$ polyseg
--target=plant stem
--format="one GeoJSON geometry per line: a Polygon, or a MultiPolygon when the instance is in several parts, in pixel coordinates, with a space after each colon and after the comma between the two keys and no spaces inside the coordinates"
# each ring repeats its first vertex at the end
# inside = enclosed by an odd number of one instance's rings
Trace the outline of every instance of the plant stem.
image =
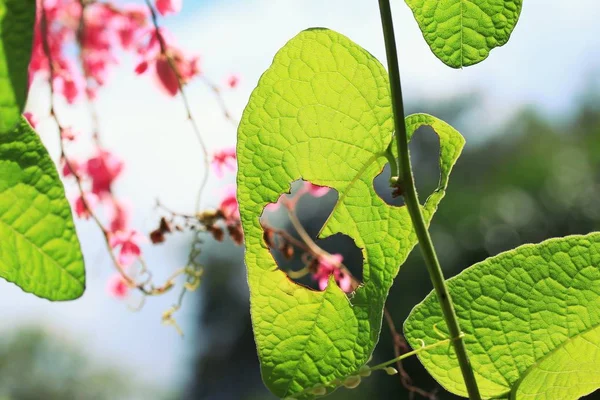
{"type": "Polygon", "coordinates": [[[399,157],[398,170],[398,183],[403,190],[405,203],[411,218],[427,268],[445,319],[453,344],[470,399],[475,400],[480,400],[481,398],[472,368],[467,354],[457,316],[444,279],[443,273],[424,219],[421,210],[413,178],[408,147],[408,137],[405,122],[400,76],[391,10],[389,0],[378,0],[385,42],[389,73],[398,153],[399,157]]]}

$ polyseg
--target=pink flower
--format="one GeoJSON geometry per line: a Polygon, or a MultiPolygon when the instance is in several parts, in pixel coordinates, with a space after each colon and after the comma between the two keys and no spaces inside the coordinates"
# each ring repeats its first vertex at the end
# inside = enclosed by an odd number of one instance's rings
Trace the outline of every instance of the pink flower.
{"type": "Polygon", "coordinates": [[[125,231],[129,228],[130,214],[130,207],[124,203],[120,202],[115,199],[112,203],[110,208],[108,207],[110,223],[110,232],[115,233],[121,231],[125,231]]]}
{"type": "Polygon", "coordinates": [[[144,73],[149,70],[154,72],[154,77],[160,89],[170,96],[174,96],[178,93],[180,82],[183,86],[190,81],[195,76],[200,74],[199,59],[197,56],[190,56],[185,54],[180,50],[168,43],[172,40],[166,31],[160,29],[160,34],[167,47],[166,51],[171,61],[163,54],[158,33],[154,29],[150,34],[148,40],[142,45],[138,45],[138,52],[142,57],[142,59],[135,68],[135,72],[139,75],[144,73]]]}
{"type": "Polygon", "coordinates": [[[98,198],[95,194],[91,193],[85,193],[84,196],[79,195],[75,200],[74,207],[76,215],[80,218],[84,219],[88,219],[91,215],[90,209],[92,209],[96,206],[98,202],[98,198]],[[85,197],[85,202],[83,201],[85,197]]]}
{"type": "Polygon", "coordinates": [[[165,16],[171,14],[175,14],[181,11],[182,5],[182,0],[156,0],[155,4],[158,11],[161,15],[165,16]]]}
{"type": "Polygon", "coordinates": [[[155,76],[158,80],[159,87],[161,87],[169,96],[174,96],[178,93],[179,89],[179,81],[177,75],[173,70],[168,60],[163,57],[159,57],[155,62],[155,68],[156,74],[155,76]]]}
{"type": "Polygon", "coordinates": [[[235,185],[228,185],[223,191],[223,198],[220,204],[219,208],[225,218],[227,223],[235,223],[240,220],[239,207],[236,197],[236,189],[235,185]]]}
{"type": "Polygon", "coordinates": [[[113,297],[121,300],[127,297],[128,293],[129,295],[130,288],[127,282],[123,278],[120,274],[115,274],[108,280],[107,285],[107,292],[113,297]]]}
{"type": "Polygon", "coordinates": [[[235,75],[231,75],[227,80],[227,86],[232,89],[236,88],[238,85],[240,80],[239,76],[235,75]]]}
{"type": "Polygon", "coordinates": [[[111,184],[119,175],[123,169],[123,162],[113,154],[106,150],[99,148],[96,156],[90,159],[86,162],[85,169],[86,172],[92,180],[92,192],[98,195],[106,194],[110,192],[111,184]]]}
{"type": "Polygon", "coordinates": [[[322,197],[328,193],[330,189],[331,188],[327,187],[315,185],[309,182],[304,182],[304,189],[313,196],[316,197],[322,197]]]}
{"type": "Polygon", "coordinates": [[[237,159],[235,147],[229,147],[218,151],[213,154],[211,163],[216,175],[220,178],[223,178],[223,169],[228,169],[235,172],[236,166],[236,159],[237,159]]]}
{"type": "Polygon", "coordinates": [[[139,37],[145,33],[145,29],[148,21],[149,11],[145,5],[139,4],[125,4],[120,15],[122,17],[117,20],[115,25],[121,44],[124,49],[129,49],[139,37]]]}
{"type": "Polygon", "coordinates": [[[318,260],[317,270],[313,275],[313,279],[317,280],[319,285],[320,290],[324,290],[327,286],[330,275],[333,275],[336,281],[342,290],[347,293],[352,292],[351,277],[339,268],[343,260],[343,256],[340,254],[333,254],[331,255],[324,255],[319,257],[318,260]]]}
{"type": "Polygon", "coordinates": [[[145,241],[145,237],[136,231],[132,230],[130,231],[119,231],[110,234],[109,244],[114,249],[120,247],[118,260],[121,265],[128,266],[133,264],[141,254],[140,244],[145,241]]]}
{"type": "Polygon", "coordinates": [[[29,123],[32,127],[32,128],[36,128],[38,121],[36,117],[30,112],[25,112],[23,115],[24,117],[29,123]]]}
{"type": "Polygon", "coordinates": [[[54,79],[52,84],[57,93],[61,93],[69,103],[75,102],[84,91],[90,96],[94,97],[98,89],[105,84],[111,66],[118,64],[117,55],[123,50],[135,49],[134,43],[148,32],[148,9],[140,5],[125,5],[121,7],[101,2],[90,2],[82,16],[82,8],[79,1],[69,0],[42,0],[47,21],[46,30],[43,38],[40,21],[42,17],[38,6],[38,22],[35,29],[32,56],[29,69],[30,83],[36,73],[43,73],[47,79],[49,72],[49,65],[46,53],[46,44],[53,61],[54,79]],[[81,48],[82,70],[74,60],[72,49],[78,38],[82,39],[81,48]],[[84,18],[84,31],[79,35],[80,19],[84,18]]]}

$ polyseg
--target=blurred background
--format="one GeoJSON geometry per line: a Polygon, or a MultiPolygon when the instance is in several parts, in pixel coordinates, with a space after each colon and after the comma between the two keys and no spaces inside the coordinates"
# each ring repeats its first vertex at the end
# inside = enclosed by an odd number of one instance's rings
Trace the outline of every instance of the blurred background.
{"type": "MultiPolygon", "coordinates": [[[[450,70],[434,57],[426,45],[408,7],[398,0],[394,9],[405,99],[410,112],[428,112],[451,123],[467,138],[467,145],[451,176],[448,193],[430,227],[446,276],[450,277],[474,263],[518,245],[575,233],[586,233],[600,228],[600,48],[600,7],[596,0],[580,0],[568,7],[557,0],[527,0],[511,40],[481,64],[462,70],[450,70]]],[[[140,300],[134,296],[125,304],[107,297],[105,284],[112,270],[97,227],[86,221],[77,222],[87,265],[88,290],[79,301],[53,304],[26,294],[10,283],[0,282],[0,399],[272,399],[261,381],[250,322],[248,295],[242,249],[228,239],[221,243],[208,240],[203,255],[206,271],[200,290],[188,298],[176,316],[185,334],[182,339],[173,328],[161,326],[161,314],[175,302],[176,293],[148,300],[141,312],[129,310],[140,300]]],[[[159,21],[173,33],[183,50],[201,55],[203,73],[220,83],[233,73],[241,77],[240,88],[223,94],[235,118],[239,118],[250,93],[277,50],[302,29],[321,25],[343,33],[381,59],[386,60],[376,1],[359,0],[218,0],[185,0],[182,14],[159,21]]],[[[203,166],[200,150],[189,126],[180,100],[164,97],[148,77],[134,75],[135,60],[124,59],[97,101],[105,145],[126,161],[126,173],[117,181],[116,194],[130,200],[138,230],[149,232],[157,226],[160,215],[155,206],[156,199],[176,210],[192,213],[203,166]]],[[[398,330],[412,307],[429,293],[431,286],[417,248],[400,271],[389,298],[388,307],[398,330]]],[[[194,81],[187,87],[193,112],[212,151],[235,143],[235,128],[226,121],[213,95],[201,82],[194,81]]],[[[437,163],[439,145],[435,134],[423,129],[410,144],[422,202],[436,185],[439,174],[437,163]]],[[[186,263],[191,237],[180,233],[159,246],[146,245],[144,253],[158,281],[186,263]]],[[[331,399],[409,399],[398,378],[376,373],[355,390],[338,390],[331,399]]],[[[322,199],[303,199],[298,210],[307,231],[316,234],[336,201],[333,192],[322,199]]],[[[349,238],[334,238],[322,244],[325,249],[343,254],[347,265],[360,277],[362,258],[349,238]]],[[[439,399],[453,399],[434,382],[413,357],[404,364],[415,385],[427,391],[436,391],[439,399]]],[[[32,111],[47,109],[48,90],[41,81],[33,84],[28,107],[32,111]]],[[[375,362],[393,358],[392,338],[385,324],[374,357],[375,362]]],[[[39,131],[58,161],[55,127],[50,120],[41,120],[39,131]]],[[[217,206],[221,185],[234,182],[234,175],[224,180],[211,180],[203,206],[217,206]]],[[[85,130],[89,125],[82,107],[63,108],[66,121],[85,130]]],[[[382,196],[390,198],[382,177],[379,189],[382,196]]],[[[287,220],[274,216],[281,227],[287,220]]]]}

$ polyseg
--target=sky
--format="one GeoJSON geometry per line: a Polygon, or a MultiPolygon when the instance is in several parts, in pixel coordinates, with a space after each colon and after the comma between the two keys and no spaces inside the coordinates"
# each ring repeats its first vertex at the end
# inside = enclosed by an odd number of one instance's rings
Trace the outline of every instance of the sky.
{"type": "MultiPolygon", "coordinates": [[[[490,57],[481,64],[461,70],[451,70],[434,57],[425,43],[408,7],[398,0],[393,5],[404,93],[408,101],[450,99],[458,94],[483,93],[476,121],[459,128],[471,143],[489,136],[494,128],[522,106],[534,106],[551,116],[568,115],[589,78],[596,76],[600,68],[600,8],[596,0],[578,0],[567,6],[560,0],[525,0],[521,18],[508,44],[492,51],[490,57]]],[[[174,296],[150,299],[142,311],[134,312],[106,295],[105,282],[111,274],[110,264],[97,229],[89,222],[77,222],[87,265],[88,289],[82,298],[73,302],[53,304],[24,293],[12,284],[0,281],[0,310],[4,322],[0,327],[3,332],[25,324],[39,324],[55,334],[82,343],[90,354],[103,363],[117,363],[140,379],[165,387],[178,387],[184,382],[194,350],[201,343],[201,334],[194,330],[195,301],[188,302],[179,316],[187,336],[182,340],[173,329],[161,326],[160,316],[174,301],[174,296]]],[[[234,116],[239,116],[260,75],[269,66],[276,51],[297,33],[309,27],[327,27],[345,34],[381,60],[386,60],[376,1],[356,0],[184,0],[184,9],[180,15],[159,20],[174,34],[181,49],[200,55],[205,76],[221,85],[232,72],[239,75],[242,81],[238,90],[224,92],[224,98],[234,116]]],[[[144,232],[152,230],[159,219],[153,205],[156,198],[176,210],[193,211],[195,194],[201,178],[203,162],[199,146],[188,123],[180,99],[170,99],[160,93],[150,77],[134,75],[135,60],[126,57],[99,98],[98,109],[104,142],[127,162],[125,172],[116,185],[117,194],[133,205],[136,228],[144,232]]],[[[235,127],[226,121],[212,94],[199,80],[186,87],[192,110],[211,151],[235,143],[235,127]]],[[[145,246],[146,257],[159,280],[184,264],[189,237],[177,236],[161,247],[145,246]]],[[[27,107],[40,115],[47,109],[47,92],[42,83],[36,82],[27,107]]],[[[85,130],[90,126],[83,107],[73,109],[62,107],[61,113],[67,123],[85,130]]],[[[51,121],[44,118],[38,131],[54,157],[58,158],[56,134],[51,121]]],[[[204,206],[216,206],[223,183],[211,179],[204,206]]]]}

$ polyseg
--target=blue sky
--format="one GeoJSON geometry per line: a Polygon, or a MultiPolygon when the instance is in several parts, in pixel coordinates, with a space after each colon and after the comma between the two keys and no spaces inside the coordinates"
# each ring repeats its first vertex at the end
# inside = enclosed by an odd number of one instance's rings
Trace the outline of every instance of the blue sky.
{"type": "MultiPolygon", "coordinates": [[[[509,44],[494,51],[485,63],[462,70],[448,69],[431,54],[409,10],[401,0],[396,0],[394,8],[404,90],[408,99],[448,99],[457,94],[479,91],[484,93],[477,120],[461,129],[470,142],[487,136],[493,127],[523,105],[537,106],[550,115],[568,114],[577,95],[583,91],[588,78],[596,75],[600,65],[600,7],[596,0],[579,0],[568,6],[560,0],[525,0],[521,19],[509,44]]],[[[235,115],[239,115],[252,89],[278,49],[301,30],[316,26],[329,27],[345,34],[384,61],[385,57],[376,0],[233,0],[221,1],[185,0],[182,15],[160,19],[175,35],[182,48],[201,55],[203,68],[207,76],[220,83],[232,72],[243,78],[239,90],[225,93],[225,98],[235,115]]],[[[19,324],[39,324],[56,333],[84,343],[91,354],[106,362],[119,362],[142,379],[166,386],[178,385],[184,379],[192,353],[189,348],[197,345],[191,320],[196,314],[191,301],[179,315],[189,336],[182,341],[174,331],[160,325],[160,315],[173,301],[172,297],[150,299],[144,311],[133,313],[124,305],[106,297],[104,283],[111,270],[99,233],[92,224],[78,223],[88,267],[88,290],[81,300],[69,303],[53,304],[31,297],[8,283],[0,282],[0,308],[5,322],[1,329],[8,330],[19,324]]],[[[157,217],[153,207],[156,197],[177,210],[193,210],[194,195],[201,176],[202,162],[198,145],[188,124],[180,100],[162,97],[148,76],[137,77],[133,72],[135,61],[126,58],[99,99],[98,109],[105,143],[127,161],[127,169],[117,186],[118,193],[135,204],[137,229],[147,231],[153,229],[157,217]]],[[[235,129],[225,121],[211,93],[197,81],[188,87],[192,109],[212,150],[235,142],[235,129]]],[[[165,246],[146,248],[147,258],[159,279],[185,263],[187,237],[177,237],[165,246]]],[[[77,126],[89,127],[84,108],[63,109],[63,117],[77,126]]],[[[56,135],[50,122],[43,121],[39,132],[57,159],[56,135]]],[[[46,110],[43,84],[33,88],[41,91],[30,100],[29,109],[46,110]]],[[[206,205],[216,205],[218,181],[210,181],[206,205]]]]}

